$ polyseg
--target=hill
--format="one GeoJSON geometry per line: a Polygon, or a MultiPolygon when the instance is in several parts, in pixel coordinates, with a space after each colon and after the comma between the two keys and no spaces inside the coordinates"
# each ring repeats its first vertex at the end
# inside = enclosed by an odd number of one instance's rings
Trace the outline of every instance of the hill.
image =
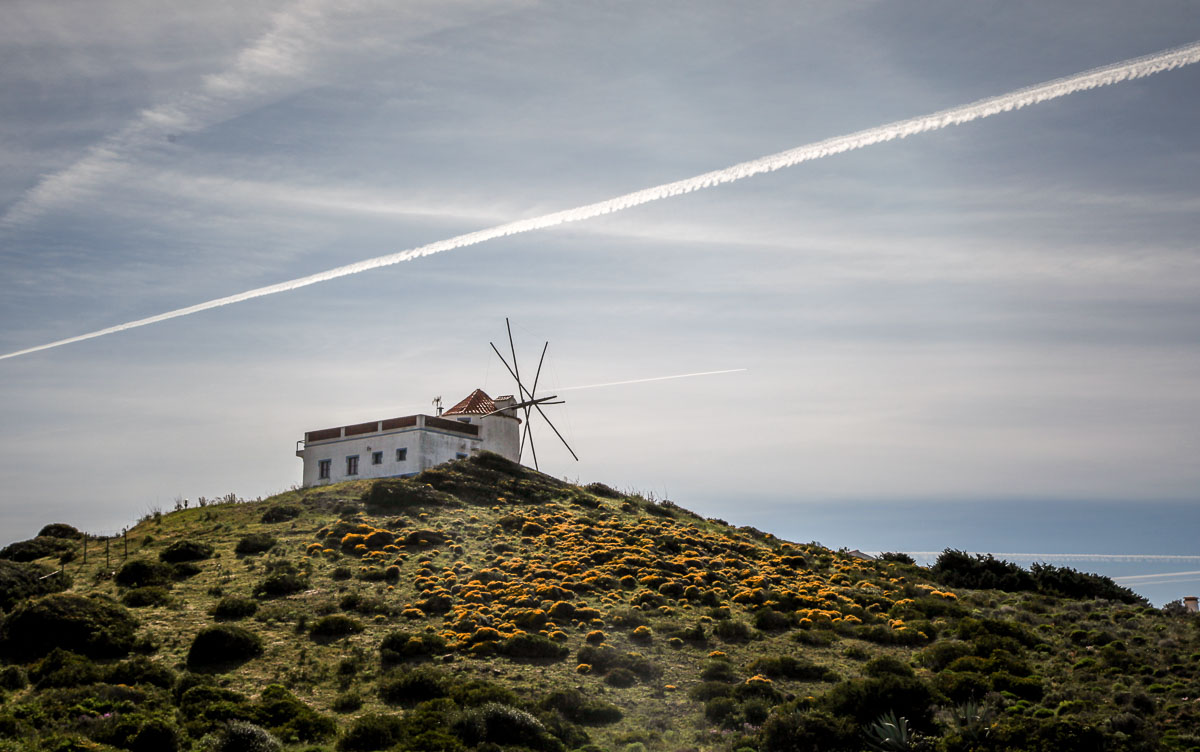
{"type": "Polygon", "coordinates": [[[77,530],[61,523],[0,551],[0,750],[272,750],[592,750],[1114,750],[1200,749],[1200,619],[1154,608],[1106,578],[1048,566],[1029,569],[949,550],[928,570],[898,554],[870,560],[711,519],[597,484],[576,487],[487,454],[439,467],[408,480],[364,481],[288,492],[256,503],[223,503],[149,516],[111,546],[109,567],[93,539],[85,562],[77,530]]]}

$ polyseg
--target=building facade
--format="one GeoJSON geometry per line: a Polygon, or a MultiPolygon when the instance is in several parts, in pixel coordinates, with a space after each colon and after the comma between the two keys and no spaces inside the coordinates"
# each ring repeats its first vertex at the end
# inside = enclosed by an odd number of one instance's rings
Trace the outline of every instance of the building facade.
{"type": "Polygon", "coordinates": [[[438,417],[420,414],[305,432],[305,438],[297,442],[296,455],[303,460],[302,486],[309,487],[350,480],[410,476],[445,462],[466,458],[487,449],[517,463],[520,455],[520,420],[509,407],[517,402],[510,394],[493,399],[478,389],[438,417]]]}

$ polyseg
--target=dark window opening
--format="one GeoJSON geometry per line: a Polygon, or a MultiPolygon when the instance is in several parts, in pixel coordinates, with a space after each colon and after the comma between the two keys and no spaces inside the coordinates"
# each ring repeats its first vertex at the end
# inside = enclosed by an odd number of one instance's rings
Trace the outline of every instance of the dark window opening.
{"type": "Polygon", "coordinates": [[[396,461],[401,462],[406,461],[407,455],[407,448],[397,448],[396,451],[396,461]]]}
{"type": "Polygon", "coordinates": [[[318,479],[329,479],[331,471],[331,459],[323,459],[318,461],[318,479]]]}
{"type": "Polygon", "coordinates": [[[346,475],[358,475],[358,466],[359,456],[357,455],[346,457],[346,475]]]}
{"type": "Polygon", "coordinates": [[[372,465],[378,465],[382,464],[383,460],[383,451],[377,451],[372,454],[372,465]]]}

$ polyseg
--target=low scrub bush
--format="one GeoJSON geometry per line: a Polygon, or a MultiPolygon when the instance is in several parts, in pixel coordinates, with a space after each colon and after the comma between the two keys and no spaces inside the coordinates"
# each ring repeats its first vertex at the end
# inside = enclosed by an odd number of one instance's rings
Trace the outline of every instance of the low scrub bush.
{"type": "Polygon", "coordinates": [[[277,542],[274,536],[268,533],[251,533],[241,537],[235,547],[235,553],[243,556],[264,553],[274,548],[277,542]]]}
{"type": "Polygon", "coordinates": [[[713,626],[713,634],[727,642],[744,642],[750,639],[751,635],[751,629],[747,623],[730,619],[718,619],[713,626]]]}
{"type": "Polygon", "coordinates": [[[285,739],[293,739],[306,742],[316,741],[330,737],[336,733],[337,725],[333,720],[316,712],[281,685],[275,684],[265,688],[254,708],[255,720],[285,739]]]}
{"type": "Polygon", "coordinates": [[[497,652],[510,658],[531,659],[560,660],[569,656],[569,649],[540,634],[521,633],[502,640],[497,645],[497,652]]]}
{"type": "Polygon", "coordinates": [[[399,743],[404,732],[404,724],[400,716],[387,714],[370,714],[358,717],[337,742],[338,752],[369,752],[388,749],[399,743]]]}
{"type": "Polygon", "coordinates": [[[123,564],[114,576],[114,580],[118,585],[129,588],[134,588],[152,586],[166,586],[170,584],[173,578],[173,570],[169,565],[159,562],[143,559],[132,559],[123,564]]]}
{"type": "Polygon", "coordinates": [[[788,679],[802,681],[836,681],[836,674],[828,668],[804,659],[786,655],[777,655],[760,658],[750,663],[747,667],[747,672],[753,674],[759,674],[776,679],[788,679]]]}
{"type": "Polygon", "coordinates": [[[931,707],[934,697],[932,690],[925,682],[915,677],[901,677],[893,675],[887,675],[880,677],[844,681],[836,685],[819,699],[822,707],[837,715],[853,718],[858,724],[865,725],[876,719],[881,713],[890,711],[906,718],[918,730],[930,729],[932,725],[931,707]]]}
{"type": "Polygon", "coordinates": [[[318,639],[335,639],[362,632],[364,628],[360,621],[342,614],[332,614],[320,618],[313,622],[308,631],[312,637],[318,639]]]}
{"type": "Polygon", "coordinates": [[[169,689],[174,686],[177,680],[175,672],[168,667],[141,655],[108,666],[105,670],[104,680],[110,684],[137,685],[150,685],[165,689],[169,689]]]}
{"type": "Polygon", "coordinates": [[[439,672],[423,668],[418,668],[414,670],[383,677],[379,683],[379,697],[386,704],[410,707],[424,701],[448,696],[450,691],[450,681],[439,672]]]}
{"type": "Polygon", "coordinates": [[[218,625],[201,629],[193,640],[187,656],[187,665],[190,670],[211,670],[242,663],[261,655],[263,651],[261,639],[253,632],[234,625],[218,625]]]}
{"type": "Polygon", "coordinates": [[[539,703],[539,708],[556,711],[572,722],[584,725],[605,725],[615,723],[622,719],[622,712],[619,707],[600,699],[590,697],[575,689],[567,689],[553,692],[542,699],[539,703]]]}
{"type": "Polygon", "coordinates": [[[161,562],[171,563],[190,562],[204,560],[212,557],[215,549],[210,545],[198,541],[182,540],[171,544],[158,555],[161,562]]]}
{"type": "Polygon", "coordinates": [[[859,749],[856,727],[846,719],[834,716],[827,712],[809,709],[802,710],[790,704],[776,708],[765,721],[759,733],[759,749],[763,752],[836,752],[859,749]]]}
{"type": "Polygon", "coordinates": [[[0,560],[0,609],[10,610],[20,601],[33,596],[65,590],[72,582],[70,577],[64,574],[53,577],[46,577],[52,570],[37,564],[4,560],[0,560]]]}
{"type": "Polygon", "coordinates": [[[219,621],[233,621],[253,616],[259,608],[258,602],[252,599],[236,596],[224,596],[210,609],[210,614],[219,621]]]}
{"type": "Polygon", "coordinates": [[[412,633],[404,631],[393,631],[385,636],[380,646],[381,661],[386,665],[394,664],[409,660],[445,653],[447,649],[446,641],[440,635],[431,633],[412,633]]]}
{"type": "Polygon", "coordinates": [[[17,662],[26,662],[44,656],[57,647],[94,658],[122,657],[130,651],[138,623],[124,606],[100,596],[86,597],[69,593],[49,595],[20,603],[5,620],[0,635],[0,653],[17,662]]]}
{"type": "Polygon", "coordinates": [[[232,720],[225,724],[221,730],[211,748],[211,752],[281,752],[283,746],[279,739],[262,727],[246,721],[232,720]]]}
{"type": "Polygon", "coordinates": [[[86,657],[56,647],[44,658],[32,667],[29,674],[30,678],[37,689],[74,687],[93,684],[101,681],[103,677],[102,668],[86,657]]]}
{"type": "Polygon", "coordinates": [[[287,504],[283,504],[273,506],[264,511],[260,519],[262,523],[277,523],[292,520],[300,516],[302,511],[298,506],[287,504]]]}
{"type": "Polygon", "coordinates": [[[121,596],[121,602],[125,605],[132,608],[167,606],[172,605],[174,601],[167,589],[160,586],[147,586],[130,589],[121,596]]]}
{"type": "Polygon", "coordinates": [[[368,510],[378,513],[393,513],[416,508],[457,504],[457,500],[449,494],[435,489],[428,484],[408,479],[382,479],[374,482],[362,498],[368,510]]]}
{"type": "Polygon", "coordinates": [[[453,732],[469,745],[476,747],[482,744],[505,746],[517,746],[537,750],[553,749],[558,747],[541,722],[528,712],[503,703],[489,703],[465,711],[454,721],[453,732]]]}
{"type": "Polygon", "coordinates": [[[44,526],[39,532],[37,537],[46,537],[73,540],[77,540],[83,538],[83,533],[76,528],[66,523],[52,523],[44,526]]]}
{"type": "Polygon", "coordinates": [[[69,539],[51,536],[39,536],[32,539],[12,543],[0,550],[0,559],[21,562],[29,562],[43,557],[56,556],[75,549],[78,544],[69,539]]]}
{"type": "Polygon", "coordinates": [[[307,589],[309,584],[308,579],[292,572],[277,572],[267,576],[254,587],[254,595],[258,597],[279,597],[301,592],[307,589]]]}

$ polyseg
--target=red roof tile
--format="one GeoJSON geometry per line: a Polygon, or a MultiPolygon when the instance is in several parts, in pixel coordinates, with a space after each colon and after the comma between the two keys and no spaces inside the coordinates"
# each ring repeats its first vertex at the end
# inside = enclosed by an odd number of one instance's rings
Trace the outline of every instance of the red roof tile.
{"type": "Polygon", "coordinates": [[[492,399],[480,389],[476,389],[464,399],[444,412],[443,415],[484,415],[494,412],[496,407],[492,399]]]}

